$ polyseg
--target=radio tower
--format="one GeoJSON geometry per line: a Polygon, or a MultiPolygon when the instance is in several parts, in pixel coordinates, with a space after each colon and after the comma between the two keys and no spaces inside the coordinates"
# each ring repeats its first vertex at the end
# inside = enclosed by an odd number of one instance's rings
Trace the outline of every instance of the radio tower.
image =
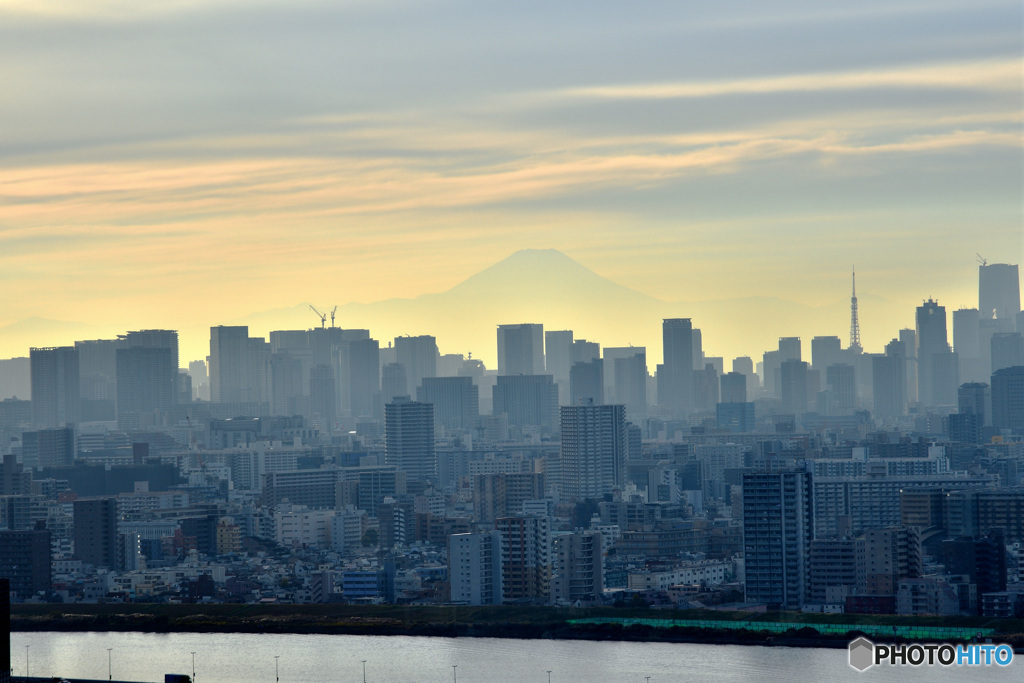
{"type": "Polygon", "coordinates": [[[860,338],[860,329],[858,315],[858,302],[856,294],[855,271],[855,267],[852,276],[851,316],[850,331],[850,341],[849,348],[856,353],[862,353],[862,348],[860,338]]]}

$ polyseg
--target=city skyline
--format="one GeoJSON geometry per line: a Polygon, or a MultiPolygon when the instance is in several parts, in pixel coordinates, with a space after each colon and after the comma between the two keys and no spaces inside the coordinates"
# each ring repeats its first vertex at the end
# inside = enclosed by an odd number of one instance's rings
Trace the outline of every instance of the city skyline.
{"type": "MultiPolygon", "coordinates": [[[[134,328],[178,329],[183,361],[204,359],[210,354],[209,329],[219,325],[248,325],[252,334],[266,338],[272,330],[311,329],[330,324],[343,329],[369,329],[371,335],[385,340],[417,334],[435,334],[442,353],[470,353],[492,369],[498,369],[498,350],[494,340],[494,327],[540,322],[547,330],[570,329],[605,346],[628,345],[647,348],[661,357],[661,319],[669,317],[690,317],[705,336],[705,349],[710,355],[758,357],[773,348],[784,335],[809,340],[816,336],[839,336],[844,347],[849,344],[849,289],[844,298],[817,307],[765,295],[687,302],[665,302],[607,279],[557,250],[524,249],[472,275],[447,291],[365,304],[351,302],[338,306],[334,321],[320,320],[307,301],[270,311],[254,311],[228,319],[196,321],[174,328],[169,325],[143,325],[144,316],[127,315],[122,326],[41,320],[37,316],[0,330],[0,357],[27,357],[29,347],[60,347],[81,339],[111,338],[134,328]],[[607,315],[601,296],[628,312],[625,325],[622,315],[607,315]],[[464,316],[444,316],[444,311],[472,309],[464,316]]],[[[863,345],[866,352],[880,352],[900,329],[914,327],[914,309],[923,301],[934,298],[946,308],[952,330],[952,312],[962,308],[978,308],[978,274],[956,303],[921,294],[917,300],[897,301],[879,296],[862,282],[859,296],[863,345]]],[[[316,310],[330,313],[332,307],[317,301],[316,310]]],[[[837,278],[849,284],[849,273],[836,273],[837,278]]],[[[974,274],[977,261],[964,270],[974,274]]]]}
{"type": "MultiPolygon", "coordinates": [[[[3,187],[0,191],[0,328],[35,316],[95,325],[113,332],[135,327],[182,329],[200,319],[205,327],[304,302],[329,306],[440,293],[522,248],[558,249],[625,287],[668,302],[769,296],[817,308],[848,298],[850,266],[858,269],[865,341],[876,348],[886,342],[871,331],[889,328],[872,310],[872,295],[910,306],[931,296],[953,309],[971,303],[973,254],[1019,264],[1022,255],[1020,6],[1012,2],[862,3],[856,8],[824,8],[805,2],[699,7],[597,4],[475,7],[464,2],[426,3],[89,3],[0,3],[0,77],[14,95],[0,102],[3,187]]],[[[464,350],[461,340],[441,340],[443,346],[464,350]]],[[[681,309],[665,316],[702,316],[681,309]]]]}

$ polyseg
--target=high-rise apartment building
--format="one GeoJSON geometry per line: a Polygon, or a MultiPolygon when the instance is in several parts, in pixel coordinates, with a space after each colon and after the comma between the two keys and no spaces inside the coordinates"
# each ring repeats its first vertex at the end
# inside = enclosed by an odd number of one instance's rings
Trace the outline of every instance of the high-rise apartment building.
{"type": "Polygon", "coordinates": [[[550,519],[545,516],[514,516],[496,519],[495,529],[500,532],[502,544],[502,571],[504,600],[508,603],[531,604],[543,604],[549,602],[552,570],[552,561],[550,519]]]}
{"type": "Polygon", "coordinates": [[[596,531],[577,531],[573,533],[556,534],[553,539],[553,574],[551,584],[551,601],[556,604],[574,604],[579,601],[594,603],[602,599],[604,587],[603,574],[603,546],[601,533],[596,531]]]}
{"type": "Polygon", "coordinates": [[[75,558],[94,567],[105,567],[113,571],[118,568],[118,555],[117,498],[112,498],[78,499],[73,504],[74,528],[74,546],[75,558]]]}
{"type": "Polygon", "coordinates": [[[747,601],[767,603],[771,607],[786,609],[800,609],[810,596],[807,572],[810,544],[814,536],[814,527],[812,474],[804,470],[787,470],[774,472],[749,472],[743,475],[743,522],[747,601]]]}
{"type": "Polygon", "coordinates": [[[502,544],[502,534],[498,531],[454,534],[448,537],[448,564],[451,602],[455,604],[480,605],[497,605],[503,603],[502,544]]]}
{"type": "Polygon", "coordinates": [[[621,405],[579,405],[561,407],[561,448],[560,452],[561,488],[563,498],[570,501],[601,497],[623,483],[626,450],[625,407],[621,405]]]}
{"type": "Polygon", "coordinates": [[[430,404],[413,401],[406,397],[397,397],[385,405],[385,461],[387,465],[396,467],[401,471],[406,472],[411,479],[436,481],[437,473],[437,460],[434,441],[434,406],[430,404]]]}

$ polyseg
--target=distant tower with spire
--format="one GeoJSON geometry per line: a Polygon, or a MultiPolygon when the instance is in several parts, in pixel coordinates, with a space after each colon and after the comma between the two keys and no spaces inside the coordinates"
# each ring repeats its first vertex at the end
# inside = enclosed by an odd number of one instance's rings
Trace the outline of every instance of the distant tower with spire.
{"type": "Polygon", "coordinates": [[[860,338],[860,330],[858,314],[858,302],[856,292],[855,267],[852,274],[851,318],[850,329],[850,341],[849,348],[856,353],[862,353],[862,348],[860,338]]]}

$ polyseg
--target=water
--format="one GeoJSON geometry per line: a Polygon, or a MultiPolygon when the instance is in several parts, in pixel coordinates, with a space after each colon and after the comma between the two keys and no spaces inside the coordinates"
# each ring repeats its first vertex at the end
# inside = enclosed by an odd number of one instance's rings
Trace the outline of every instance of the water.
{"type": "Polygon", "coordinates": [[[108,651],[110,647],[113,679],[162,683],[164,673],[192,674],[192,654],[194,650],[196,683],[275,683],[275,654],[282,683],[361,683],[366,659],[366,683],[409,683],[422,682],[494,683],[547,682],[549,669],[552,683],[595,683],[609,681],[636,683],[679,681],[826,681],[830,683],[899,680],[906,683],[938,680],[999,682],[1024,680],[1024,655],[1018,655],[1010,667],[889,668],[877,667],[860,674],[848,666],[846,650],[721,645],[460,638],[252,634],[44,633],[11,633],[12,665],[15,675],[24,675],[26,644],[31,676],[72,676],[106,680],[108,673],[108,651]]]}

